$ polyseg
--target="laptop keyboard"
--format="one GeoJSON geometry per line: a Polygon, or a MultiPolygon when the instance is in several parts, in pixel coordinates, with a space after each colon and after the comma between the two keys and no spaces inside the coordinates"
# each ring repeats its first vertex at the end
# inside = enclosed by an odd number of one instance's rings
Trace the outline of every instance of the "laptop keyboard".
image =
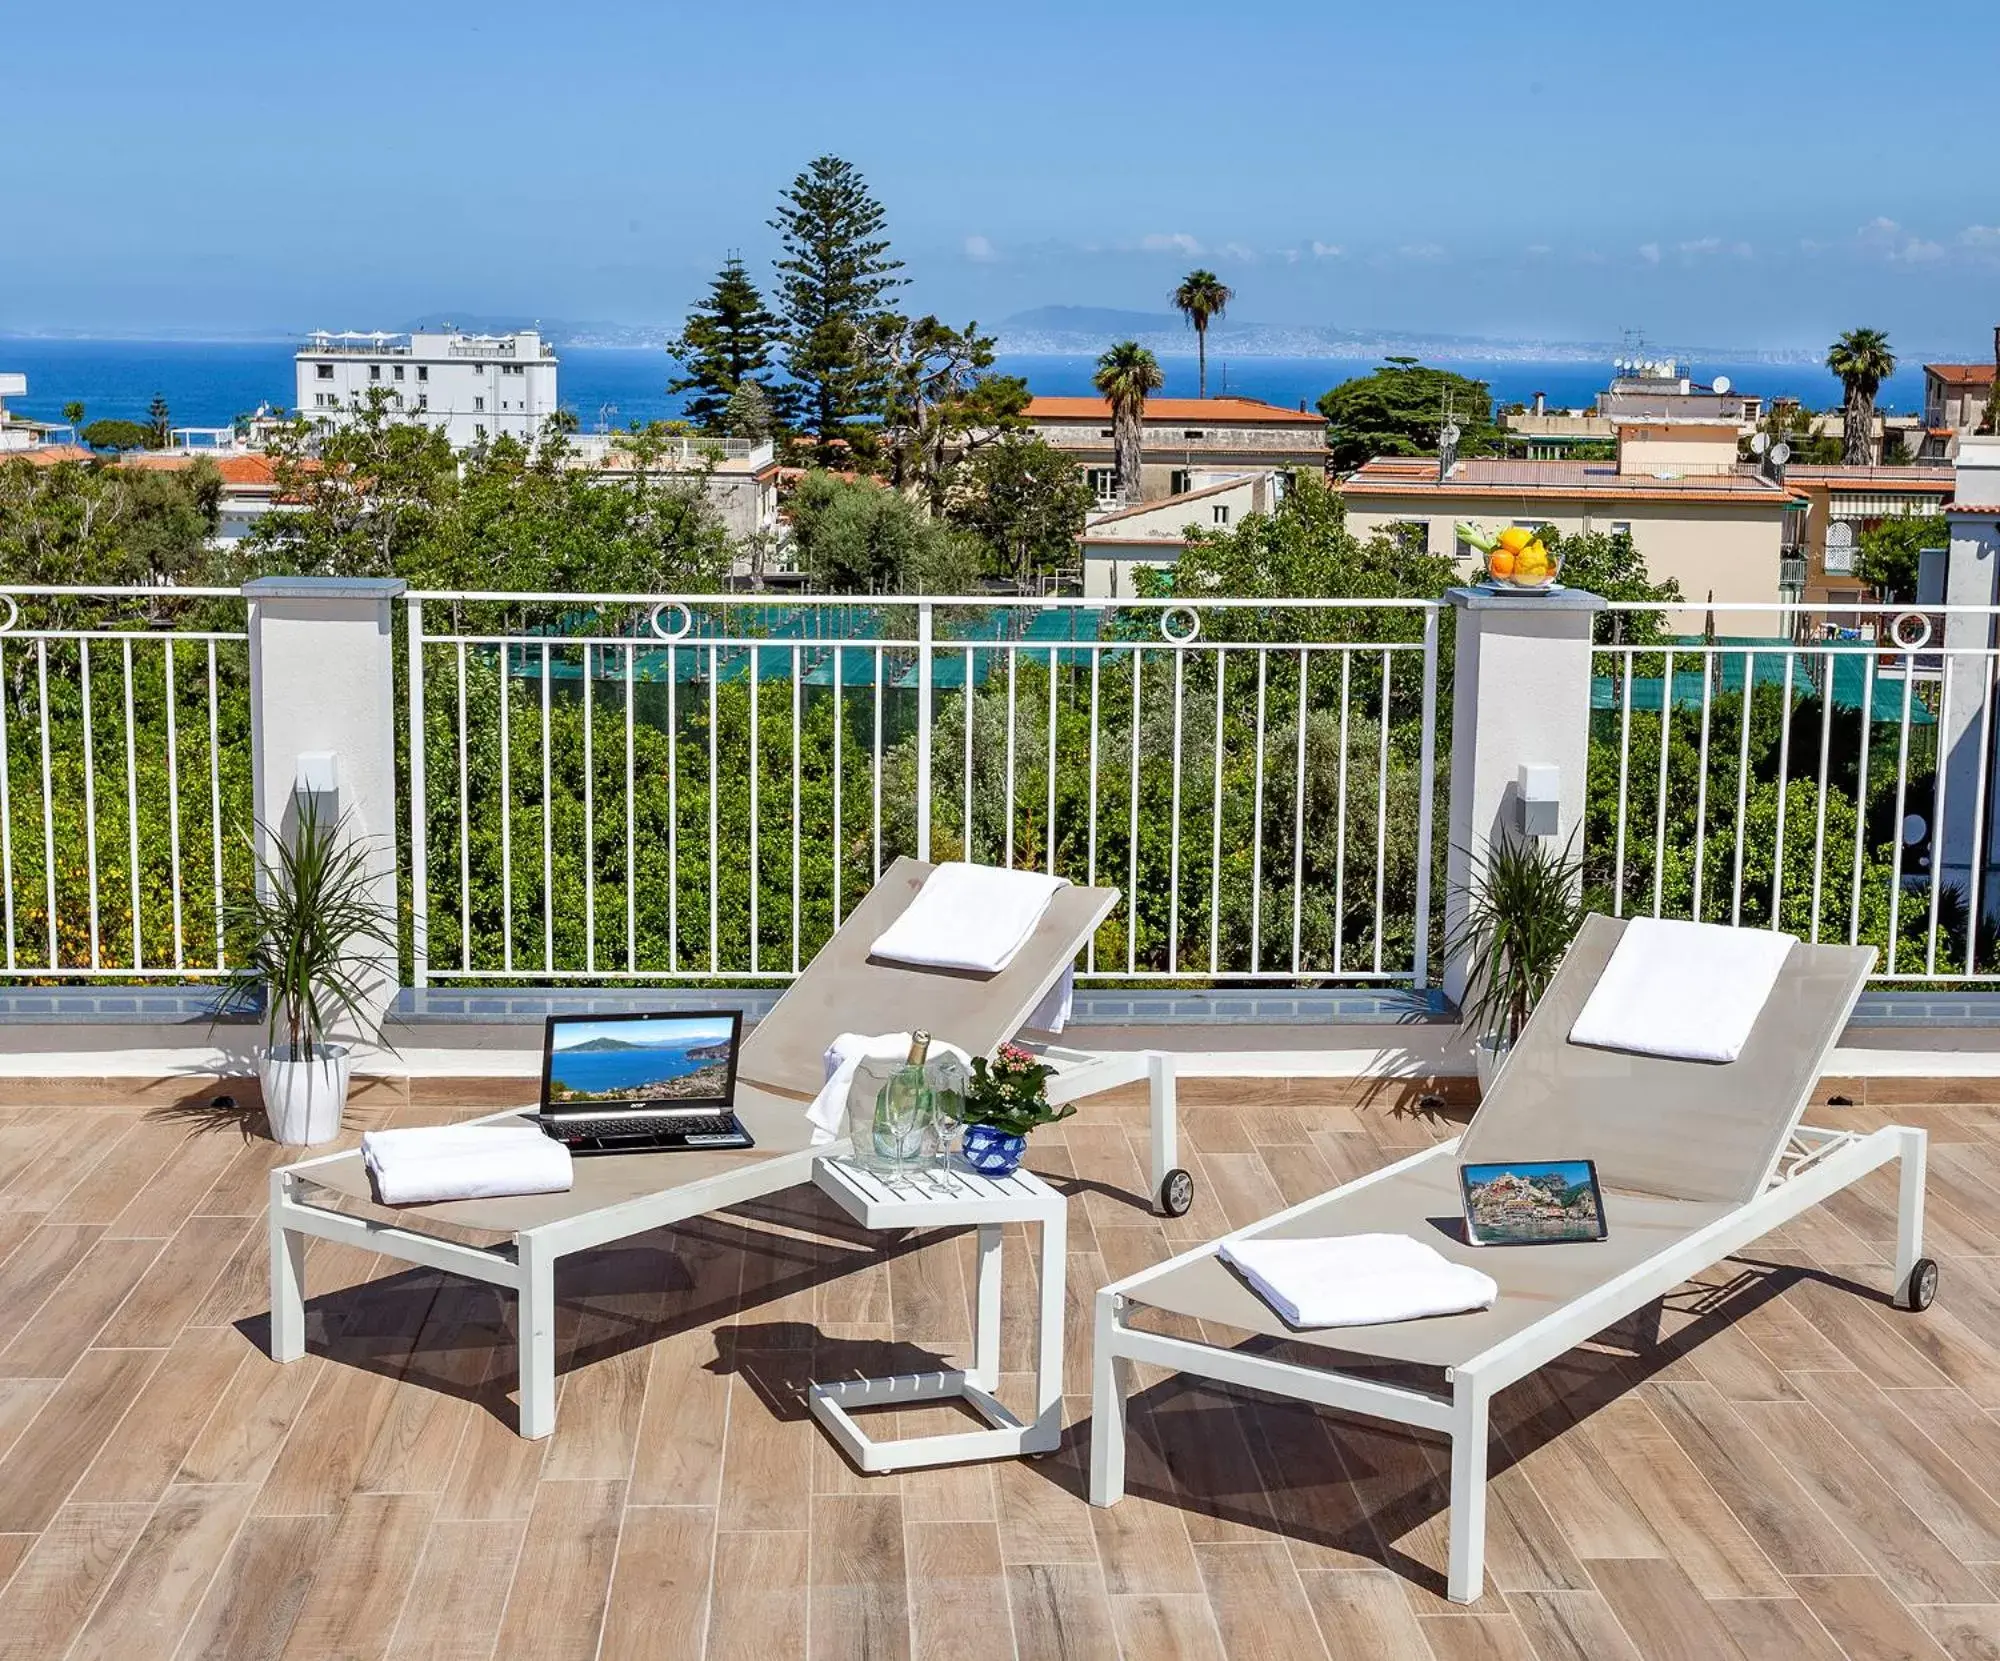
{"type": "Polygon", "coordinates": [[[546,1121],[562,1140],[579,1139],[632,1139],[659,1140],[662,1136],[731,1135],[738,1133],[738,1123],[732,1112],[706,1115],[676,1114],[669,1117],[633,1119],[629,1118],[583,1119],[566,1116],[546,1121]]]}

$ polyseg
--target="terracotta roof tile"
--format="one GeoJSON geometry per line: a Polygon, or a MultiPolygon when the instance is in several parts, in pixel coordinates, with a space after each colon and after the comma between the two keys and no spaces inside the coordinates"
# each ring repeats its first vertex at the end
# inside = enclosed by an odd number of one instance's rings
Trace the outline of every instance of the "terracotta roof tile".
{"type": "Polygon", "coordinates": [[[1995,366],[1991,361],[1981,364],[1927,364],[1923,366],[1927,376],[1934,377],[1949,386],[1963,386],[1982,387],[1991,385],[1995,377],[1995,366]]]}
{"type": "MultiPolygon", "coordinates": [[[[1145,408],[1147,422],[1204,423],[1211,425],[1286,424],[1323,428],[1326,423],[1322,415],[1247,398],[1230,396],[1207,398],[1151,398],[1145,408]]],[[[1107,422],[1111,419],[1108,401],[1094,397],[1034,396],[1023,413],[1027,420],[1089,420],[1107,422]]]]}

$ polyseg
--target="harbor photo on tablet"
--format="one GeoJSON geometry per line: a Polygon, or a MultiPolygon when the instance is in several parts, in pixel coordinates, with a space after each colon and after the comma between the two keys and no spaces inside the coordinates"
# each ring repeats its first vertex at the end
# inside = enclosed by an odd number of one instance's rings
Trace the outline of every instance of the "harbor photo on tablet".
{"type": "Polygon", "coordinates": [[[1588,1160],[1530,1161],[1463,1165],[1460,1174],[1468,1241],[1474,1244],[1493,1245],[1602,1240],[1605,1236],[1602,1200],[1593,1163],[1588,1160]]]}

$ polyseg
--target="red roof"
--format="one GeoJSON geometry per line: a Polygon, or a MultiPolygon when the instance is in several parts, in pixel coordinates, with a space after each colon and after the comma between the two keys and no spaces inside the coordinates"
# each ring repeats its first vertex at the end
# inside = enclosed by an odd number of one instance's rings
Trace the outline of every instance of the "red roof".
{"type": "Polygon", "coordinates": [[[1687,474],[1666,478],[1642,474],[1620,474],[1612,463],[1469,458],[1457,462],[1448,481],[1438,481],[1436,458],[1377,457],[1349,476],[1340,487],[1344,492],[1391,497],[1472,496],[1527,502],[1535,500],[1668,500],[1684,502],[1734,502],[1777,507],[1792,499],[1789,492],[1747,468],[1716,474],[1687,474]]]}
{"type": "Polygon", "coordinates": [[[255,452],[214,455],[181,452],[169,454],[127,454],[119,458],[118,464],[152,470],[177,471],[190,467],[198,460],[205,460],[215,467],[225,483],[239,487],[268,488],[275,486],[275,469],[268,455],[255,452]]]}
{"type": "Polygon", "coordinates": [[[1993,383],[1995,376],[1995,366],[1991,361],[1981,364],[1924,364],[1926,376],[1934,377],[1949,386],[1986,387],[1993,383]]]}
{"type": "Polygon", "coordinates": [[[1813,485],[1826,488],[1832,493],[1845,492],[1867,494],[1901,493],[1932,494],[1949,497],[1955,489],[1955,476],[1952,469],[1942,466],[1883,466],[1795,465],[1786,469],[1786,483],[1793,485],[1813,485]]]}
{"type": "MultiPolygon", "coordinates": [[[[1287,424],[1324,428],[1326,418],[1315,412],[1292,409],[1249,398],[1231,396],[1206,398],[1150,398],[1144,406],[1147,422],[1204,423],[1212,425],[1287,424]]],[[[1082,420],[1106,422],[1111,419],[1109,403],[1100,397],[1033,396],[1023,414],[1028,420],[1082,420]]]]}
{"type": "Polygon", "coordinates": [[[73,445],[47,445],[20,451],[11,451],[0,453],[0,463],[20,459],[36,465],[53,465],[64,462],[80,462],[92,459],[93,452],[84,447],[73,445]]]}

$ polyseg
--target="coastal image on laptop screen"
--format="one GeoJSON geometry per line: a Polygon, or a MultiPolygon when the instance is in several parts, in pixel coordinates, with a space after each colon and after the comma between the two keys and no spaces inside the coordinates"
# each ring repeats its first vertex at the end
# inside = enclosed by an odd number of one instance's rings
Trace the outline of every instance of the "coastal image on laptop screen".
{"type": "Polygon", "coordinates": [[[546,1106],[553,1112],[620,1107],[730,1105],[732,1094],[739,1015],[724,1014],[558,1019],[550,1025],[546,1106]]]}

